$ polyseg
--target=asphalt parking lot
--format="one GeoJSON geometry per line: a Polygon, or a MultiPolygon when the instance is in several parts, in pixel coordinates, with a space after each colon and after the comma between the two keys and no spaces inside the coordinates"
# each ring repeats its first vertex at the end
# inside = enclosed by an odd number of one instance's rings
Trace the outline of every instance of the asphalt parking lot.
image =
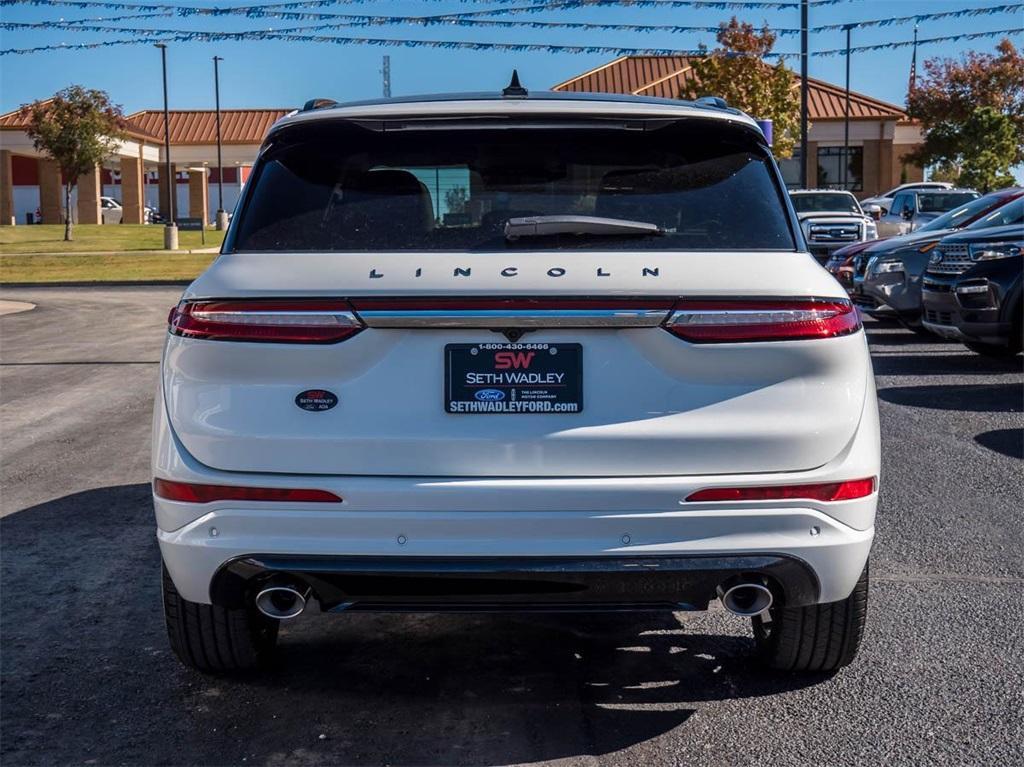
{"type": "Polygon", "coordinates": [[[178,293],[175,288],[1,290],[0,299],[36,303],[37,309],[0,317],[0,430],[2,457],[0,623],[2,629],[0,743],[3,764],[360,765],[493,765],[527,763],[626,765],[1021,764],[1024,735],[1024,382],[1021,359],[992,362],[946,341],[921,339],[894,326],[869,322],[883,428],[883,484],[874,555],[868,629],[859,661],[833,677],[768,674],[753,669],[748,624],[721,611],[657,616],[304,616],[283,629],[281,666],[265,677],[238,681],[204,677],[180,667],[167,648],[159,597],[159,560],[149,499],[149,424],[165,318],[178,293]]]}

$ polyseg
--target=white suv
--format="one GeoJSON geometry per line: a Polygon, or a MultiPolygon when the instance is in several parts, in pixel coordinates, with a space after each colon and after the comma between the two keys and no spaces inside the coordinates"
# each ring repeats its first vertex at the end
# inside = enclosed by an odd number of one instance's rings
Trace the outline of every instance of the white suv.
{"type": "Polygon", "coordinates": [[[183,663],[220,673],[262,665],[274,648],[279,623],[314,605],[324,612],[371,610],[704,610],[716,596],[734,614],[751,617],[758,650],[768,666],[796,670],[831,670],[853,660],[863,631],[879,469],[879,433],[872,370],[860,322],[842,287],[810,257],[775,163],[753,119],[713,103],[507,91],[503,94],[455,96],[344,105],[316,103],[277,122],[267,138],[219,257],[186,291],[170,318],[154,424],[154,499],[164,570],[164,603],[171,644],[183,663]]]}

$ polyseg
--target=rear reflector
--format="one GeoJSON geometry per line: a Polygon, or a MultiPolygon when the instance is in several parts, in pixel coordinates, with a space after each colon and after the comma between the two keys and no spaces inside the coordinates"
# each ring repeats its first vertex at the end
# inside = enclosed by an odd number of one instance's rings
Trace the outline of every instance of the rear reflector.
{"type": "Polygon", "coordinates": [[[697,491],[685,499],[691,502],[740,501],[783,500],[797,499],[829,502],[855,499],[870,496],[876,489],[876,479],[872,477],[835,483],[806,484],[800,485],[753,487],[727,488],[710,488],[697,491]]]}
{"type": "Polygon", "coordinates": [[[319,502],[340,503],[343,499],[331,492],[314,489],[262,488],[186,483],[155,478],[153,484],[155,495],[168,500],[190,503],[206,503],[225,500],[287,502],[319,502]]]}
{"type": "Polygon", "coordinates": [[[827,338],[845,335],[858,331],[861,326],[859,315],[849,301],[837,299],[801,299],[797,300],[719,301],[697,301],[683,300],[678,303],[666,323],[665,328],[682,339],[696,343],[741,342],[827,338]]]}
{"type": "Polygon", "coordinates": [[[196,339],[283,343],[334,343],[347,339],[364,328],[346,301],[330,300],[297,301],[281,300],[221,301],[183,302],[172,310],[169,317],[169,329],[172,334],[196,339]]]}

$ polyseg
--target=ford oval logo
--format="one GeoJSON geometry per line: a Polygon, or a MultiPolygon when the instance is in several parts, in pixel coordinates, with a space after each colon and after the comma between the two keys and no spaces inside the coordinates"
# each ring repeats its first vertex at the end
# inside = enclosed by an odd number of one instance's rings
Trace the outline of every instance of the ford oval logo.
{"type": "Polygon", "coordinates": [[[474,396],[477,401],[500,401],[505,399],[505,392],[498,389],[482,389],[475,392],[474,396]]]}

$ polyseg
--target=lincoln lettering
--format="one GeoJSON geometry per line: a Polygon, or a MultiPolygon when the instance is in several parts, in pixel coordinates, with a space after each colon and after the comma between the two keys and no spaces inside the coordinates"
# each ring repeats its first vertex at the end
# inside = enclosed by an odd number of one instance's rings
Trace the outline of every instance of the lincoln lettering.
{"type": "MultiPolygon", "coordinates": [[[[543,275],[554,280],[569,275],[569,269],[555,266],[544,270],[543,275]]],[[[454,267],[450,273],[451,277],[472,279],[475,275],[472,267],[454,267]]],[[[519,266],[506,266],[498,271],[499,276],[507,278],[513,278],[521,276],[519,266]]],[[[660,267],[641,266],[639,270],[640,277],[660,277],[660,267]]],[[[385,277],[385,272],[372,267],[368,274],[369,279],[381,279],[385,277]]],[[[602,267],[597,267],[593,272],[594,276],[601,278],[613,276],[611,272],[602,267]]],[[[413,277],[421,279],[424,275],[424,268],[416,267],[412,272],[413,277]]]]}

